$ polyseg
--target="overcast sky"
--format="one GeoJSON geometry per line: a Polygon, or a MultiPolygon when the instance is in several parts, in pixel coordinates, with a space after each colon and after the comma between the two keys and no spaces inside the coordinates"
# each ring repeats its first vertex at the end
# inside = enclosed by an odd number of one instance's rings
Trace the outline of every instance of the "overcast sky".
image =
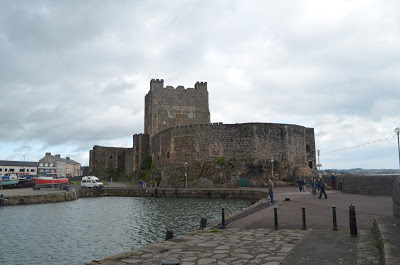
{"type": "Polygon", "coordinates": [[[208,82],[211,122],[231,123],[263,122],[296,124],[315,128],[316,148],[321,150],[320,162],[323,168],[399,168],[399,161],[395,128],[400,126],[400,1],[303,1],[205,1],[11,1],[1,0],[0,5],[0,160],[37,161],[47,152],[68,156],[84,165],[88,165],[89,150],[95,145],[122,147],[132,147],[132,135],[144,132],[144,98],[152,78],[163,78],[165,85],[193,87],[196,81],[208,82]],[[358,145],[361,147],[335,152],[330,152],[358,145]]]}

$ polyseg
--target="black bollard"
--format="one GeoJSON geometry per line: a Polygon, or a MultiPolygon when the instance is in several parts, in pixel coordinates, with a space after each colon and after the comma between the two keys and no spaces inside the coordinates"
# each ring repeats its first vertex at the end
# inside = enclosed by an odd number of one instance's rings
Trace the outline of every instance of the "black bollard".
{"type": "Polygon", "coordinates": [[[356,216],[355,207],[351,204],[349,208],[349,213],[350,231],[350,235],[355,236],[357,236],[357,231],[356,216]]]}
{"type": "Polygon", "coordinates": [[[173,231],[171,231],[167,230],[165,239],[166,241],[172,239],[173,239],[173,231]]]}
{"type": "Polygon", "coordinates": [[[224,208],[222,208],[222,225],[221,229],[225,229],[225,215],[224,208]]]}
{"type": "Polygon", "coordinates": [[[154,192],[154,197],[157,197],[158,195],[158,189],[156,188],[154,192]]]}
{"type": "Polygon", "coordinates": [[[3,201],[4,197],[3,194],[1,194],[0,199],[0,206],[2,206],[3,201]]]}
{"type": "Polygon", "coordinates": [[[338,230],[337,225],[336,210],[336,206],[334,206],[336,205],[332,206],[333,220],[333,230],[336,231],[338,230]]]}
{"type": "Polygon", "coordinates": [[[275,206],[274,211],[274,230],[278,230],[278,218],[277,213],[277,209],[275,206]]]}
{"type": "Polygon", "coordinates": [[[178,198],[178,189],[175,189],[175,198],[178,198]]]}
{"type": "Polygon", "coordinates": [[[180,261],[176,259],[170,259],[166,260],[163,260],[161,265],[180,265],[180,261]]]}
{"type": "Polygon", "coordinates": [[[306,219],[305,212],[305,208],[303,205],[302,210],[302,221],[303,225],[302,229],[305,230],[306,230],[306,219]]]}
{"type": "Polygon", "coordinates": [[[207,219],[205,218],[201,218],[200,225],[200,229],[202,229],[206,227],[207,225],[207,219]]]}

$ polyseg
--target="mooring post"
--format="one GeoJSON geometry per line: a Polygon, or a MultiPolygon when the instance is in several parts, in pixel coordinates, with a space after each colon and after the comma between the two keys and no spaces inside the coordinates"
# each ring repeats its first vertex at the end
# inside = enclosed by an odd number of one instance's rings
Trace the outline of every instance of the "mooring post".
{"type": "Polygon", "coordinates": [[[303,205],[302,210],[302,221],[303,225],[302,229],[305,230],[306,230],[306,219],[305,212],[305,208],[303,205]]]}
{"type": "Polygon", "coordinates": [[[225,229],[225,215],[224,208],[222,208],[222,227],[220,228],[225,229]]]}
{"type": "Polygon", "coordinates": [[[351,204],[349,208],[349,213],[350,231],[350,235],[355,236],[357,236],[357,229],[356,216],[355,207],[351,204]]]}
{"type": "Polygon", "coordinates": [[[180,261],[177,259],[169,259],[167,260],[163,260],[161,265],[180,265],[180,261]]]}
{"type": "Polygon", "coordinates": [[[207,219],[205,218],[201,218],[200,223],[200,229],[202,229],[206,227],[207,225],[207,219]]]}
{"type": "Polygon", "coordinates": [[[338,230],[337,225],[336,210],[336,206],[334,205],[332,206],[333,222],[333,230],[336,231],[338,230]]]}
{"type": "Polygon", "coordinates": [[[275,207],[274,210],[274,230],[278,230],[278,220],[277,211],[277,207],[275,207]]]}
{"type": "Polygon", "coordinates": [[[166,234],[165,241],[172,239],[173,239],[173,231],[167,230],[166,234]]]}

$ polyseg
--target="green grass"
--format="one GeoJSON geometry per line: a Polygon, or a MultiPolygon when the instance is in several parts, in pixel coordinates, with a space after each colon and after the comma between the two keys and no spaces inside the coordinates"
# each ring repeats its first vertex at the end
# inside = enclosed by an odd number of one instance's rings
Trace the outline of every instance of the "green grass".
{"type": "Polygon", "coordinates": [[[216,233],[220,231],[218,229],[214,229],[207,232],[210,233],[216,233]]]}
{"type": "Polygon", "coordinates": [[[81,185],[81,181],[70,181],[70,184],[75,185],[79,185],[80,186],[81,185]]]}

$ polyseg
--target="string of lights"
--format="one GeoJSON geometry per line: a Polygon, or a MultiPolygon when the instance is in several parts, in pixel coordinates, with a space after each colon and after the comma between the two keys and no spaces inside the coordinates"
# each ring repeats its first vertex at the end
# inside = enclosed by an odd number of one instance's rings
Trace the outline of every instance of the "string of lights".
{"type": "Polygon", "coordinates": [[[387,137],[380,139],[365,143],[360,144],[353,146],[339,149],[327,151],[328,152],[321,152],[321,155],[326,154],[330,154],[345,151],[353,149],[360,148],[367,145],[379,143],[379,142],[391,140],[391,139],[396,137],[398,135],[394,135],[394,136],[387,137]]]}

